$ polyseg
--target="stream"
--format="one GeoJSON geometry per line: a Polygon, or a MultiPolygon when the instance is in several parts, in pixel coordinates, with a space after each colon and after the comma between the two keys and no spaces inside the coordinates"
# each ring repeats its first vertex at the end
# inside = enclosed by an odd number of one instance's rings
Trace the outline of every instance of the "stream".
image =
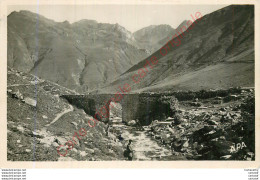
{"type": "Polygon", "coordinates": [[[134,161],[159,160],[175,160],[179,159],[179,158],[172,154],[171,150],[163,146],[158,143],[153,139],[150,137],[148,131],[149,131],[149,127],[143,126],[144,130],[142,131],[136,129],[136,128],[124,125],[123,123],[113,123],[112,127],[113,131],[121,132],[121,136],[124,138],[125,142],[125,148],[130,138],[132,140],[133,154],[134,154],[133,159],[134,161]]]}

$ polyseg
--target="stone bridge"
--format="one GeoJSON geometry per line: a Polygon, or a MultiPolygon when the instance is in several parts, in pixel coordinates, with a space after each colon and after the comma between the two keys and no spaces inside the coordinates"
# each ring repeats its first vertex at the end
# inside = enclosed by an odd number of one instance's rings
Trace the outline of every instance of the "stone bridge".
{"type": "Polygon", "coordinates": [[[68,100],[72,104],[79,108],[83,109],[86,113],[101,121],[108,122],[109,120],[109,113],[111,106],[110,102],[120,103],[122,107],[122,121],[127,122],[131,120],[139,119],[142,125],[147,125],[151,123],[154,119],[164,118],[168,116],[171,110],[169,105],[162,104],[160,101],[161,94],[125,94],[119,97],[120,96],[115,97],[115,94],[95,94],[91,95],[62,95],[62,97],[68,100]]]}

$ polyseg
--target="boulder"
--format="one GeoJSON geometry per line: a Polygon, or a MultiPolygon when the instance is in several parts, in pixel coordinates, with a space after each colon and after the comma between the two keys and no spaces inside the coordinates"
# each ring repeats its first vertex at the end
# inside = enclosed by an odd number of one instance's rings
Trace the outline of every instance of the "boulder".
{"type": "Polygon", "coordinates": [[[75,122],[71,122],[71,125],[72,123],[75,127],[75,129],[79,129],[77,128],[78,126],[79,125],[75,122]]]}
{"type": "Polygon", "coordinates": [[[221,156],[220,159],[227,160],[231,158],[231,155],[224,155],[226,156],[221,156]]]}
{"type": "Polygon", "coordinates": [[[78,151],[78,150],[74,148],[71,150],[74,151],[76,154],[78,151]]]}
{"type": "Polygon", "coordinates": [[[83,158],[84,157],[88,154],[84,151],[81,151],[80,154],[83,158]]]}
{"type": "Polygon", "coordinates": [[[136,121],[134,120],[132,120],[128,122],[127,125],[131,126],[135,126],[136,125],[136,121]]]}
{"type": "Polygon", "coordinates": [[[36,107],[37,105],[37,101],[34,99],[28,97],[27,96],[24,100],[25,103],[31,106],[36,107]]]}
{"type": "Polygon", "coordinates": [[[29,153],[30,152],[32,151],[29,149],[24,150],[29,153]]]}
{"type": "Polygon", "coordinates": [[[209,120],[208,123],[210,125],[218,125],[219,123],[214,120],[209,120]]]}
{"type": "Polygon", "coordinates": [[[219,139],[222,140],[226,140],[225,136],[220,136],[219,139]]]}
{"type": "Polygon", "coordinates": [[[189,146],[189,141],[187,140],[183,145],[184,148],[188,148],[189,146]]]}

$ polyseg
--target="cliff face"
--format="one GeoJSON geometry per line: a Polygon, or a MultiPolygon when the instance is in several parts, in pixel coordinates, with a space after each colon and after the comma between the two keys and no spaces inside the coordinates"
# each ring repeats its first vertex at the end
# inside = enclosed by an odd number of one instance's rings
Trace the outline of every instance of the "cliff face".
{"type": "Polygon", "coordinates": [[[113,82],[109,88],[113,91],[118,84],[124,84],[125,82],[132,83],[132,89],[139,91],[182,90],[216,89],[240,86],[254,86],[254,6],[247,5],[229,6],[204,16],[192,24],[186,32],[165,44],[162,48],[145,59],[132,67],[117,80],[113,82]],[[157,57],[158,62],[153,68],[149,68],[144,75],[140,74],[146,65],[147,61],[157,57]],[[140,83],[134,83],[132,79],[135,73],[135,77],[140,79],[140,83]]]}
{"type": "Polygon", "coordinates": [[[172,37],[169,35],[174,35],[176,31],[175,29],[168,25],[152,25],[141,29],[137,31],[133,34],[135,38],[138,42],[142,48],[147,49],[150,54],[156,51],[163,45],[168,41],[168,37],[172,37]]]}

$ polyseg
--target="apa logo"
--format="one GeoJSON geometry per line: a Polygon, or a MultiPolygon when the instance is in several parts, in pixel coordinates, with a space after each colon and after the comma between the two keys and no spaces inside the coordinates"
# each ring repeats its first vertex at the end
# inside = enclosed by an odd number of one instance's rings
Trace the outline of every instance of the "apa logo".
{"type": "Polygon", "coordinates": [[[230,153],[238,152],[238,150],[243,149],[245,147],[247,147],[245,143],[243,142],[241,143],[237,143],[236,145],[230,146],[231,150],[230,148],[230,153]]]}

